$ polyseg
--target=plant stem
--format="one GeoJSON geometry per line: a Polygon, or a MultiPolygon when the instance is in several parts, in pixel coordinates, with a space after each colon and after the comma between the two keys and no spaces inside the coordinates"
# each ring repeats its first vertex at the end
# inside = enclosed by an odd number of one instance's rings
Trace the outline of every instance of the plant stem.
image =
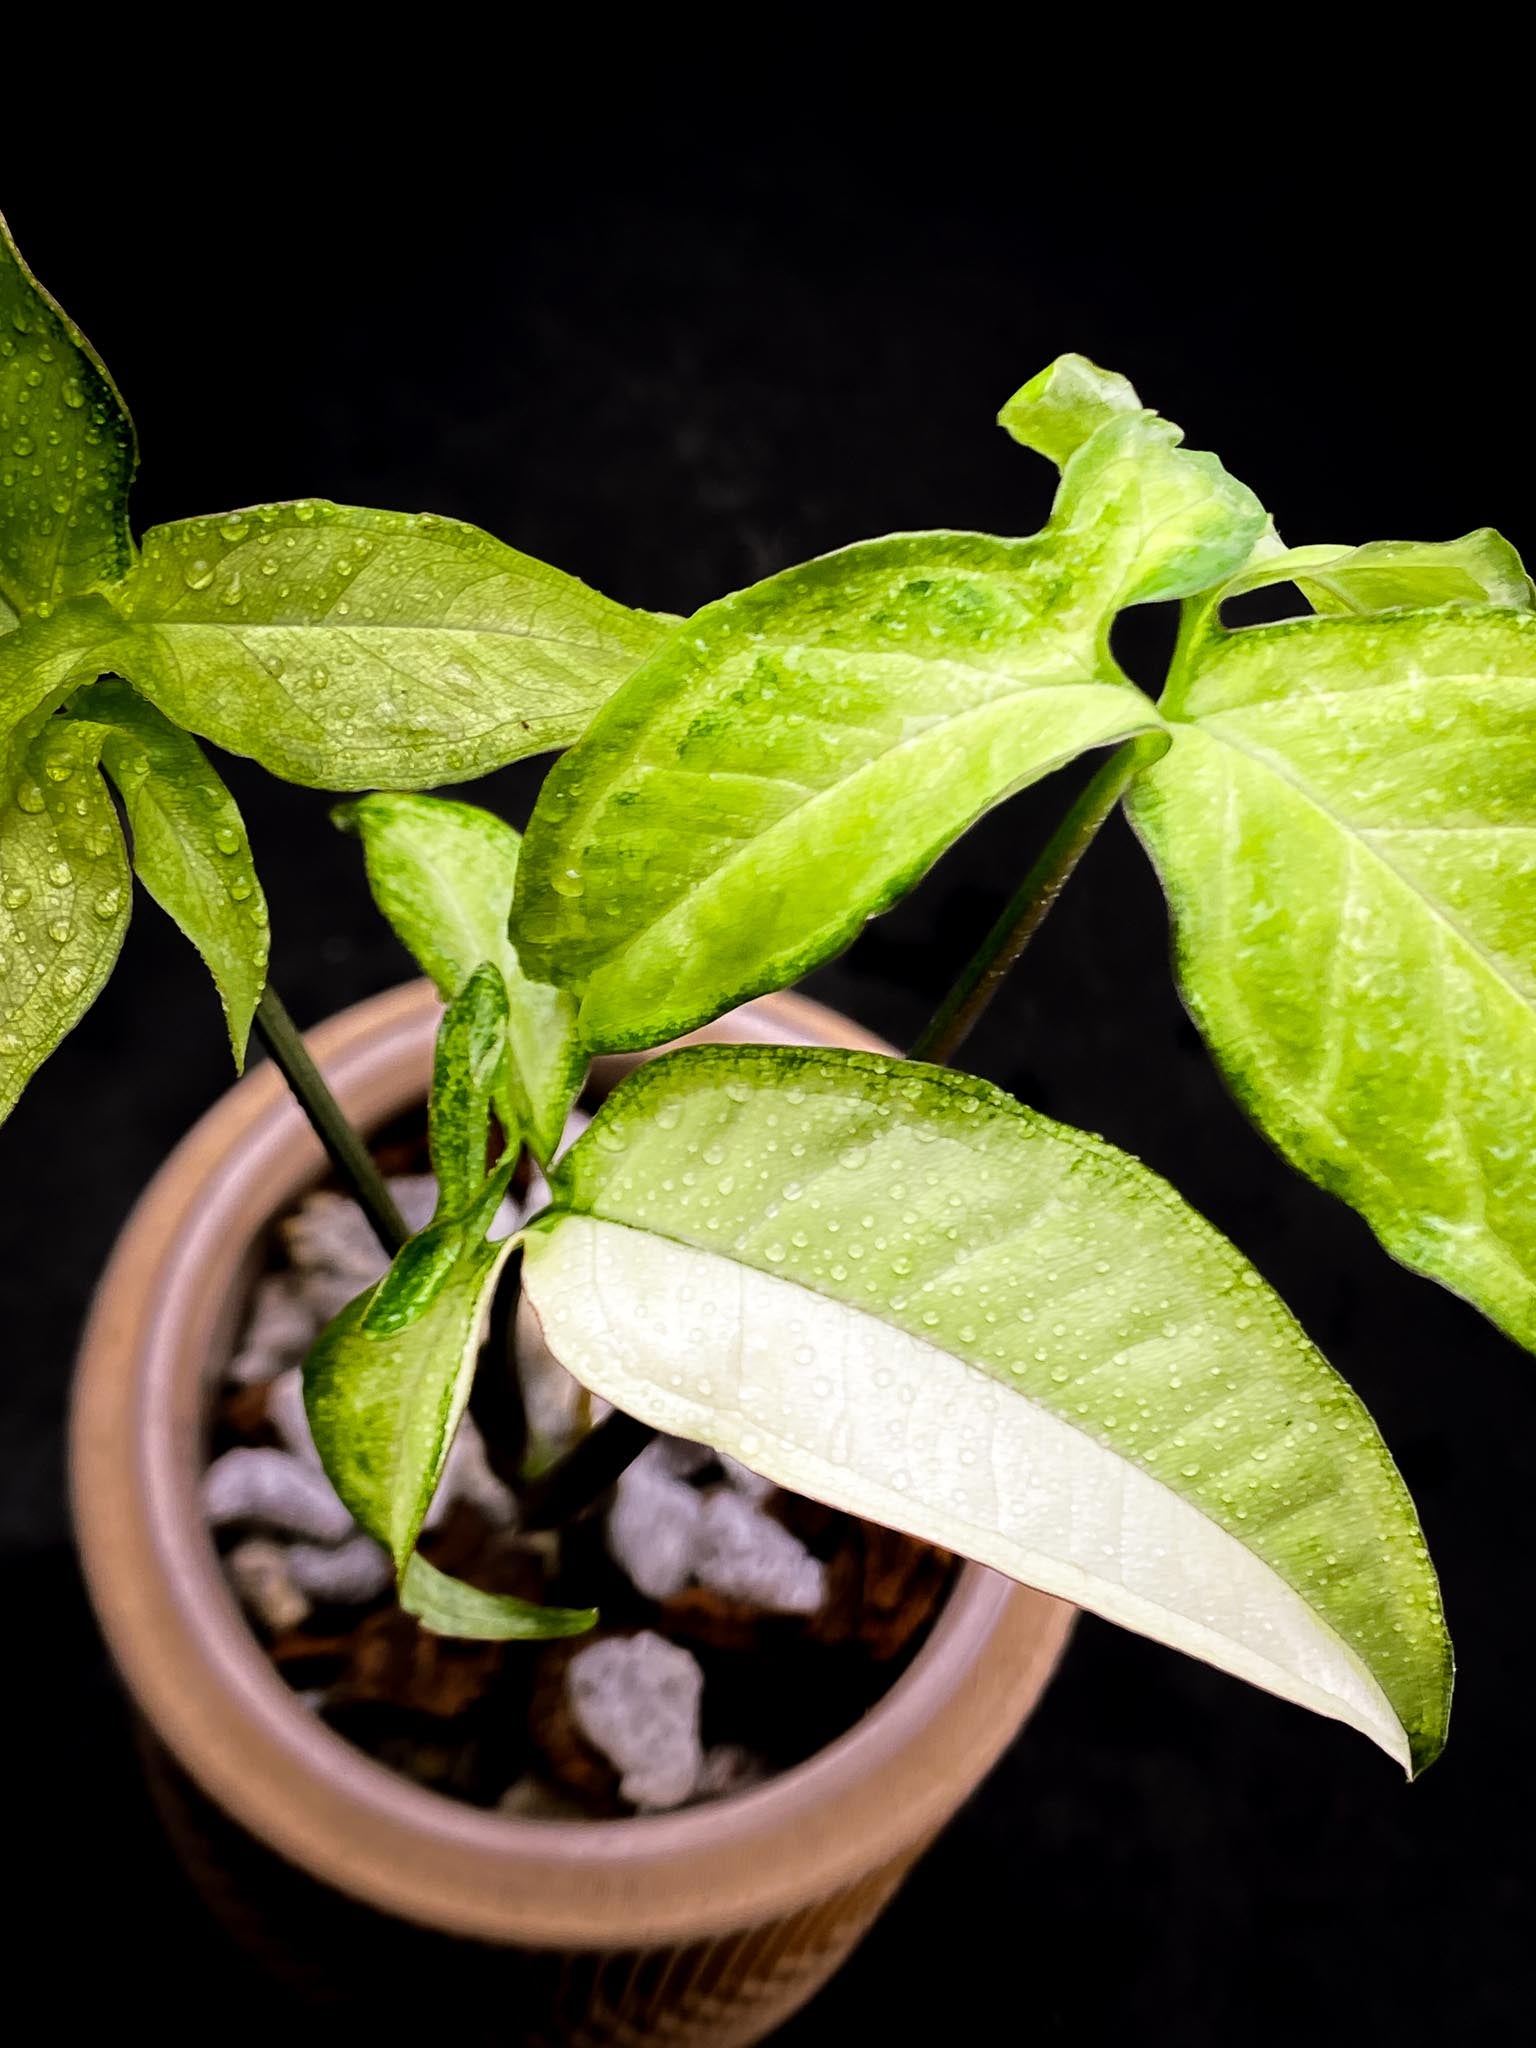
{"type": "Polygon", "coordinates": [[[393,1258],[411,1235],[367,1146],[346,1117],[312,1059],[297,1028],[271,983],[267,984],[254,1018],[257,1034],[303,1110],[343,1183],[366,1215],[387,1254],[393,1258]]]}
{"type": "MultiPolygon", "coordinates": [[[[1087,849],[1145,760],[1143,745],[1134,739],[1113,753],[1079,795],[952,990],[912,1048],[909,1056],[948,1066],[1043,921],[1087,849]]],[[[524,1526],[553,1526],[588,1510],[608,1491],[658,1432],[619,1411],[587,1436],[522,1497],[524,1526]]]]}
{"type": "Polygon", "coordinates": [[[940,1007],[911,1048],[910,1057],[943,1066],[950,1064],[1054,905],[1069,878],[1143,763],[1144,753],[1138,741],[1130,741],[1112,754],[1078,796],[940,1007]]]}
{"type": "Polygon", "coordinates": [[[601,1425],[591,1430],[538,1480],[524,1490],[519,1503],[523,1528],[553,1528],[584,1513],[605,1495],[659,1432],[617,1409],[601,1425]]]}

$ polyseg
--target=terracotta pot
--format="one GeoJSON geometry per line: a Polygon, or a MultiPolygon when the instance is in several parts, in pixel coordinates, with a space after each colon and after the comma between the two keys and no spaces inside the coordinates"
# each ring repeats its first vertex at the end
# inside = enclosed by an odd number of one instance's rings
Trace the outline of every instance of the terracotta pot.
{"type": "MultiPolygon", "coordinates": [[[[468,2014],[488,2016],[488,2038],[556,2043],[663,2043],[736,2048],[758,2041],[828,1979],[889,1898],[913,1861],[984,1776],[1041,1696],[1070,1629],[1072,1609],[967,1566],[918,1657],[863,1720],[815,1757],[744,1796],[669,1815],[587,1823],[533,1822],[456,1804],[380,1767],[316,1720],[276,1675],[227,1588],[197,1505],[210,1395],[224,1367],[269,1223],[323,1173],[322,1153],[273,1069],[264,1065],[238,1084],[182,1142],[139,1203],[102,1281],[83,1346],[71,1437],[74,1506],[87,1578],[109,1645],[144,1718],[161,1806],[207,1894],[250,1944],[355,2012],[381,1991],[398,2020],[418,1991],[454,2014],[454,2039],[465,2040],[468,2014]]],[[[427,984],[414,984],[347,1011],[312,1034],[311,1047],[344,1106],[363,1128],[376,1128],[424,1097],[438,1008],[427,984]]],[[[786,995],[752,1004],[700,1036],[886,1048],[820,1005],[786,995]]]]}

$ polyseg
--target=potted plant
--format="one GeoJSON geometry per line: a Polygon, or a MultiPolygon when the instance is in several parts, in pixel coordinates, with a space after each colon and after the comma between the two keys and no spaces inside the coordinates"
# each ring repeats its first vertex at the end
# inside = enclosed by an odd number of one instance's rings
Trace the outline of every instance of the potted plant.
{"type": "MultiPolygon", "coordinates": [[[[131,430],[101,365],[12,255],[0,277],[12,340],[0,365],[0,585],[16,623],[0,640],[10,799],[2,827],[7,1070],[15,1092],[101,985],[127,919],[128,859],[100,770],[117,786],[139,875],[209,960],[240,1058],[252,1017],[393,1261],[321,1334],[304,1367],[308,1425],[339,1502],[391,1560],[402,1606],[429,1632],[489,1641],[571,1636],[592,1614],[447,1574],[418,1547],[468,1403],[485,1320],[510,1309],[611,1417],[526,1486],[525,1520],[578,1518],[660,1431],[818,1501],[939,1544],[1049,1596],[1088,1607],[1360,1729],[1414,1773],[1443,1743],[1451,1665],[1436,1583],[1413,1509],[1374,1426],[1257,1274],[1159,1179],[1103,1141],[1057,1126],[947,1065],[1105,819],[1124,800],[1167,885],[1187,1002],[1244,1105],[1293,1163],[1362,1211],[1387,1247],[1531,1341],[1530,935],[1520,892],[1531,817],[1531,587],[1512,549],[1486,531],[1452,543],[1284,549],[1257,499],[1109,374],[1067,356],[1004,407],[1003,426],[1063,471],[1051,520],[1028,541],[940,532],[877,539],[789,570],[682,621],[630,612],[454,523],[299,502],[127,534],[131,430]],[[378,899],[445,998],[430,1101],[434,1213],[407,1232],[358,1134],[420,1099],[435,1008],[414,993],[319,1033],[320,1077],[265,981],[265,915],[240,822],[192,733],[315,787],[376,791],[348,808],[378,899]],[[794,982],[905,892],[976,817],[1020,786],[1095,748],[1110,748],[908,1061],[781,1008],[815,1044],[701,1044],[614,1069],[794,982]],[[524,836],[473,808],[409,793],[562,745],[524,836]],[[1179,601],[1179,640],[1156,702],[1123,676],[1108,645],[1120,609],[1179,601]],[[1234,626],[1224,605],[1290,583],[1306,608],[1273,624],[1234,626]],[[549,1179],[510,1235],[494,1222],[526,1151],[549,1179]],[[603,1099],[568,1153],[554,1154],[594,1059],[603,1099]]],[[[460,1812],[352,1756],[283,1693],[225,1595],[195,1507],[207,1384],[261,1229],[315,1171],[268,1074],[237,1087],[150,1196],[103,1288],[78,1407],[76,1490],[87,1564],[115,1652],[157,1728],[220,1805],[326,1883],[437,1930],[521,1945],[535,2024],[571,2039],[754,2040],[814,1987],[1017,1725],[1060,1647],[1063,1608],[968,1568],[918,1659],[869,1717],[807,1764],[717,1807],[579,1826],[460,1812]]]]}

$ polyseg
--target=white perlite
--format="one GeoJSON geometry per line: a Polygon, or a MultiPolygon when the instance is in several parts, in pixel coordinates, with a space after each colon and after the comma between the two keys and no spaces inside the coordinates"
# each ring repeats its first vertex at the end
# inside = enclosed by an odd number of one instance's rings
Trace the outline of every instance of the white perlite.
{"type": "Polygon", "coordinates": [[[314,1599],[349,1605],[364,1604],[381,1594],[394,1579],[393,1563],[385,1548],[361,1531],[335,1546],[298,1542],[288,1545],[285,1556],[290,1577],[301,1590],[314,1599]]]}
{"type": "Polygon", "coordinates": [[[607,1541],[610,1554],[640,1593],[653,1600],[667,1600],[683,1590],[693,1573],[705,1496],[673,1474],[669,1464],[667,1439],[659,1439],[647,1447],[619,1479],[607,1520],[607,1541]]]}
{"type": "Polygon", "coordinates": [[[353,1533],[354,1521],[321,1472],[283,1450],[240,1446],[226,1452],[207,1469],[201,1491],[205,1516],[212,1527],[248,1522],[322,1542],[338,1542],[353,1533]]]}
{"type": "Polygon", "coordinates": [[[664,1437],[648,1447],[619,1480],[606,1525],[609,1553],[642,1594],[657,1601],[672,1598],[692,1582],[770,1613],[814,1614],[825,1600],[825,1569],[795,1536],[764,1511],[762,1503],[773,1489],[733,1460],[720,1460],[725,1482],[700,1491],[686,1481],[714,1459],[708,1448],[664,1437]]]}
{"type": "Polygon", "coordinates": [[[607,1757],[620,1774],[620,1795],[640,1809],[665,1810],[686,1803],[700,1779],[704,1761],[700,1737],[701,1668],[691,1654],[649,1630],[633,1636],[608,1638],[589,1645],[574,1656],[567,1669],[567,1692],[576,1724],[587,1740],[607,1757]]]}
{"type": "Polygon", "coordinates": [[[704,1495],[694,1567],[699,1582],[725,1596],[773,1613],[813,1614],[824,1604],[825,1569],[788,1530],[743,1495],[723,1485],[704,1495]]]}
{"type": "Polygon", "coordinates": [[[242,1346],[229,1367],[228,1378],[239,1385],[264,1382],[303,1357],[317,1333],[317,1318],[301,1298],[293,1273],[266,1275],[257,1283],[242,1346]]]}

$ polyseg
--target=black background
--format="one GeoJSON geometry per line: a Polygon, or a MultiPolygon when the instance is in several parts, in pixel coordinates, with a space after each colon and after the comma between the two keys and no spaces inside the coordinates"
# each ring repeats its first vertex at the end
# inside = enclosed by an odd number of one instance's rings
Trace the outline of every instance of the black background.
{"type": "MultiPolygon", "coordinates": [[[[1536,431],[1519,401],[1526,273],[1511,226],[1458,159],[1429,148],[1331,191],[1315,170],[1322,106],[1299,111],[1313,183],[1271,170],[1231,116],[1187,167],[1145,155],[1093,170],[1093,105],[1074,145],[1028,158],[1018,128],[919,109],[854,146],[835,119],[688,140],[688,123],[657,117],[617,165],[581,130],[504,144],[493,175],[390,151],[317,171],[295,135],[146,170],[109,206],[18,161],[4,197],[25,253],[102,349],[135,412],[144,452],[139,523],[304,493],[467,518],[631,602],[680,611],[810,553],[888,529],[945,525],[1028,533],[1045,515],[1052,473],[990,425],[998,403],[1055,352],[1076,347],[1113,366],[1261,493],[1291,541],[1446,536],[1489,522],[1536,549],[1528,488],[1536,431]]],[[[1532,1996],[1527,1715],[1531,1366],[1467,1307],[1393,1266],[1355,1217],[1288,1173],[1227,1099],[1171,989],[1158,888],[1117,821],[970,1048],[971,1064],[1047,1112],[1104,1132],[1166,1173],[1257,1262],[1376,1413],[1417,1497],[1440,1568],[1462,1669],[1450,1751],[1415,1788],[1359,1738],[1090,1620],[1034,1723],[832,1988],[779,2038],[797,2048],[850,2037],[1079,2040],[1131,2026],[1152,2040],[1494,2040],[1532,1996]]],[[[47,1810],[21,1862],[42,1926],[64,1917],[88,1938],[59,1996],[80,2026],[152,2014],[168,2038],[309,2037],[228,1958],[161,1848],[74,1571],[62,1498],[61,1425],[71,1349],[92,1281],[139,1187],[229,1079],[216,1005],[201,969],[153,906],[142,904],[114,982],[14,1115],[1,1155],[0,1547],[15,1774],[47,1810]]],[[[228,762],[274,911],[274,977],[304,1023],[400,979],[406,964],[367,903],[356,847],[330,830],[325,799],[228,762]]],[[[1060,777],[1003,807],[811,988],[898,1042],[915,1032],[1069,795],[1060,777]]],[[[478,791],[520,824],[538,780],[526,764],[478,791]]],[[[1161,629],[1137,620],[1118,636],[1132,669],[1155,676],[1161,629]]]]}

